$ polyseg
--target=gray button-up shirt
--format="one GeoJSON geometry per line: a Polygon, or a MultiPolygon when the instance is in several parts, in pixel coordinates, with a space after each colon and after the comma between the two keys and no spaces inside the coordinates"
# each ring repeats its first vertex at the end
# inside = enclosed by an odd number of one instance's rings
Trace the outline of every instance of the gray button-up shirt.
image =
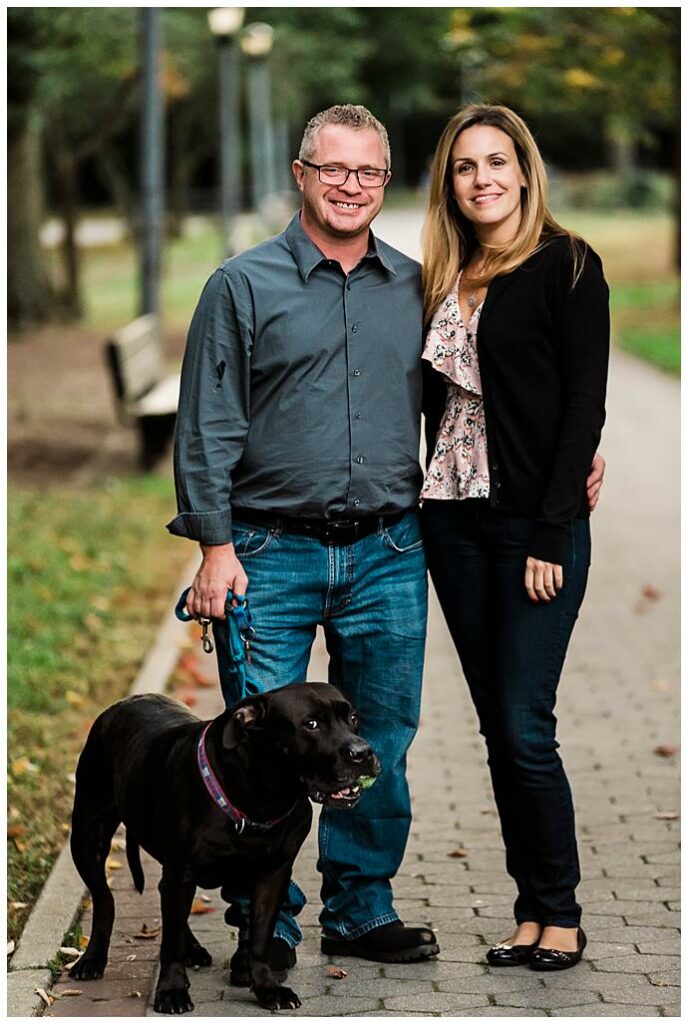
{"type": "Polygon", "coordinates": [[[224,263],[207,282],[192,320],[183,366],[175,446],[175,477],[179,515],[168,525],[169,532],[208,544],[231,542],[231,506],[312,518],[334,518],[397,512],[415,506],[423,477],[418,462],[421,402],[422,303],[420,264],[370,235],[369,253],[347,276],[337,261],[328,260],[303,231],[297,214],[282,234],[224,263]]]}

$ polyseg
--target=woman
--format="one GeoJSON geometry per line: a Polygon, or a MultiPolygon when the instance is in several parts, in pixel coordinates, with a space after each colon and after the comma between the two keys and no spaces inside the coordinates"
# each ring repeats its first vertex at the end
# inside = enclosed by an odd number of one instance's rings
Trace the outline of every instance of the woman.
{"type": "Polygon", "coordinates": [[[429,329],[424,350],[429,467],[422,495],[426,550],[431,575],[477,709],[506,848],[507,869],[517,884],[514,933],[487,953],[488,962],[499,967],[527,963],[535,969],[563,969],[579,962],[586,942],[574,889],[580,880],[571,793],[557,750],[553,709],[566,650],[585,589],[590,557],[589,511],[585,485],[603,426],[609,340],[608,293],[599,258],[585,243],[560,227],[548,211],[545,167],[527,125],[508,108],[472,104],[452,118],[440,139],[432,170],[429,212],[424,234],[424,286],[429,329]]]}

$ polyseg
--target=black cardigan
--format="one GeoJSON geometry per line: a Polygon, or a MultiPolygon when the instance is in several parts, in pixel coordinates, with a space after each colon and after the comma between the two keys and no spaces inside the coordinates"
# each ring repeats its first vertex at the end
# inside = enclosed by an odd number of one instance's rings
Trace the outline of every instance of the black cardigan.
{"type": "MultiPolygon", "coordinates": [[[[513,272],[494,279],[489,286],[478,325],[477,344],[484,403],[490,478],[490,504],[504,514],[537,519],[530,551],[531,556],[561,565],[569,525],[574,518],[589,516],[586,482],[605,418],[605,398],[609,352],[609,295],[599,256],[587,246],[583,271],[573,288],[573,257],[567,237],[555,237],[513,272]]],[[[428,461],[432,456],[446,401],[446,378],[424,360],[424,400],[428,461]]]]}

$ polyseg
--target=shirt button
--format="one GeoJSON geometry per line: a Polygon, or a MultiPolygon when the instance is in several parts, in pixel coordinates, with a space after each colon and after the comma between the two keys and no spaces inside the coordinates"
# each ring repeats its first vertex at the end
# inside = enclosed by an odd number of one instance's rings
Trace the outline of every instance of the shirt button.
{"type": "Polygon", "coordinates": [[[356,412],[355,414],[355,418],[356,420],[360,420],[362,415],[361,412],[356,412]]]}
{"type": "Polygon", "coordinates": [[[361,370],[359,369],[354,369],[353,374],[354,376],[359,377],[361,374],[361,370]]]}
{"type": "Polygon", "coordinates": [[[356,462],[359,464],[363,464],[365,460],[363,456],[359,456],[356,458],[356,462]]]}
{"type": "Polygon", "coordinates": [[[357,333],[358,328],[357,325],[353,325],[351,329],[351,330],[353,334],[357,333]]]}
{"type": "Polygon", "coordinates": [[[360,500],[358,499],[354,499],[353,504],[356,508],[357,507],[360,505],[360,500]]]}
{"type": "Polygon", "coordinates": [[[493,462],[491,467],[493,471],[497,471],[498,469],[498,464],[493,462]]]}

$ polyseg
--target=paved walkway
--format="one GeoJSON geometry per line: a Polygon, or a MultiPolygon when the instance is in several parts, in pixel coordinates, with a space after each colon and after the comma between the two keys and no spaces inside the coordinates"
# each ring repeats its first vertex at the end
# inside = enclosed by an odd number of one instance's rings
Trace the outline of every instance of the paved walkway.
{"type": "MultiPolygon", "coordinates": [[[[332,962],[319,953],[315,829],[299,857],[297,876],[311,901],[302,914],[305,937],[291,983],[304,1002],[297,1015],[414,1016],[678,1016],[678,792],[676,755],[668,752],[678,744],[678,388],[675,382],[628,358],[614,356],[609,424],[603,445],[609,464],[603,502],[594,517],[594,558],[589,593],[570,652],[559,702],[560,738],[576,801],[583,877],[579,892],[589,944],[584,962],[564,974],[538,976],[526,968],[491,970],[484,962],[485,946],[509,933],[513,886],[507,877],[480,737],[459,669],[438,609],[433,605],[421,729],[409,760],[415,819],[406,859],[395,885],[397,907],[406,922],[430,924],[438,930],[442,951],[438,961],[414,966],[383,967],[360,961],[342,961],[347,977],[338,980],[328,973],[332,962]]],[[[126,868],[111,871],[119,911],[111,962],[104,981],[77,983],[61,980],[54,992],[80,988],[82,995],[64,996],[48,1011],[51,1016],[155,1016],[150,1005],[159,942],[133,936],[158,926],[157,866],[147,861],[145,896],[134,894],[126,868]]],[[[190,975],[196,1016],[264,1016],[248,992],[228,987],[225,969],[234,944],[216,891],[200,897],[199,906],[215,909],[192,917],[193,929],[214,955],[214,965],[190,975]]],[[[216,691],[200,688],[197,710],[205,718],[218,710],[216,691]]],[[[308,677],[326,679],[324,650],[317,646],[308,677]]],[[[198,655],[204,670],[212,673],[212,659],[198,655]]]]}

